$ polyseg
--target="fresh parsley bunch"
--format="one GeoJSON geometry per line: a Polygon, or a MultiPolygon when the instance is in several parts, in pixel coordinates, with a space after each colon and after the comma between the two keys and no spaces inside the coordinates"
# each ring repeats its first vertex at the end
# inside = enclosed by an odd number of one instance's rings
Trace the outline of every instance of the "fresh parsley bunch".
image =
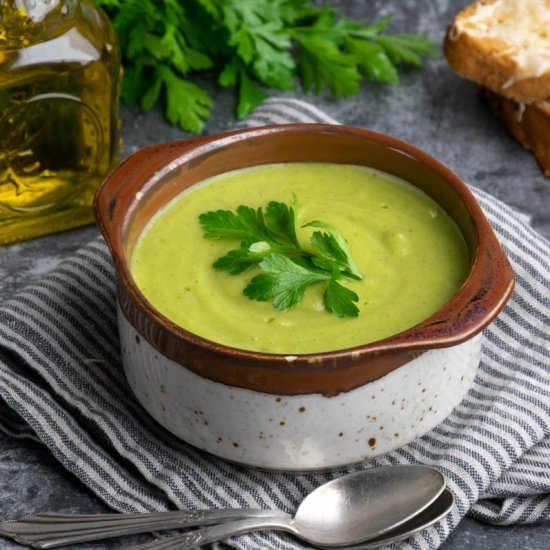
{"type": "Polygon", "coordinates": [[[298,79],[304,90],[319,94],[326,85],[335,98],[357,95],[362,78],[395,85],[399,80],[397,66],[402,63],[422,66],[422,56],[434,53],[434,46],[425,36],[412,34],[400,35],[384,34],[391,19],[387,17],[368,25],[338,16],[334,8],[327,5],[319,7],[309,0],[96,0],[105,10],[112,20],[121,44],[125,73],[121,99],[126,103],[139,103],[144,110],[151,109],[162,96],[165,100],[167,118],[171,123],[191,132],[200,132],[210,114],[212,99],[202,88],[188,79],[196,72],[209,71],[222,87],[236,87],[238,96],[236,114],[241,119],[267,97],[266,89],[293,90],[298,79]]]}
{"type": "Polygon", "coordinates": [[[356,317],[360,311],[355,304],[359,299],[356,293],[338,282],[342,278],[361,280],[361,275],[351,256],[346,240],[338,230],[323,222],[316,220],[302,226],[319,228],[325,231],[314,231],[310,238],[311,252],[301,247],[296,230],[297,201],[295,196],[289,206],[272,200],[264,210],[240,205],[235,212],[224,210],[209,211],[199,216],[206,238],[228,238],[241,240],[240,247],[232,250],[214,262],[213,267],[237,275],[258,264],[263,273],[253,277],[243,292],[248,298],[260,301],[272,301],[275,309],[281,311],[293,307],[301,301],[307,288],[315,283],[326,283],[324,299],[326,310],[340,317],[356,317]]]}

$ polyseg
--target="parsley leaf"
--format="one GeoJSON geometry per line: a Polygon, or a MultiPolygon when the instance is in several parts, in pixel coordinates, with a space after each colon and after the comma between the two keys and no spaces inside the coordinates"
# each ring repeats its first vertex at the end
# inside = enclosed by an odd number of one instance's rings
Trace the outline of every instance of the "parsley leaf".
{"type": "Polygon", "coordinates": [[[313,263],[319,267],[326,269],[331,269],[334,267],[348,276],[358,280],[362,278],[351,256],[346,240],[340,232],[331,226],[321,221],[316,220],[304,225],[304,227],[320,227],[326,229],[329,233],[314,232],[310,240],[318,255],[312,259],[313,263]]]}
{"type": "Polygon", "coordinates": [[[328,311],[335,314],[340,317],[357,317],[359,313],[359,309],[355,304],[359,299],[358,295],[350,289],[339,284],[336,280],[332,279],[328,284],[325,293],[325,306],[328,311]]]}
{"type": "Polygon", "coordinates": [[[300,246],[296,232],[296,222],[297,200],[294,195],[290,207],[283,203],[272,201],[267,205],[265,216],[266,225],[271,234],[293,244],[299,249],[300,246]]]}
{"type": "Polygon", "coordinates": [[[207,212],[200,215],[199,220],[205,232],[205,237],[212,238],[218,238],[225,237],[258,239],[269,238],[261,209],[256,210],[242,205],[237,208],[236,214],[228,210],[220,210],[207,212]]]}
{"type": "Polygon", "coordinates": [[[230,274],[235,275],[244,272],[254,265],[260,263],[264,257],[273,252],[273,248],[268,243],[264,241],[255,242],[250,244],[244,241],[239,249],[231,250],[225,255],[216,260],[212,266],[217,269],[229,272],[230,274]]]}
{"type": "Polygon", "coordinates": [[[356,67],[357,63],[355,56],[344,54],[335,42],[320,36],[310,36],[297,34],[296,38],[300,48],[300,74],[303,87],[306,92],[312,89],[317,95],[321,92],[325,82],[334,96],[349,96],[356,95],[359,90],[360,75],[356,67]]]}
{"type": "Polygon", "coordinates": [[[377,82],[395,84],[399,83],[398,65],[403,63],[418,66],[422,65],[421,55],[434,55],[436,50],[433,44],[423,35],[382,35],[391,21],[389,16],[367,26],[345,18],[336,21],[333,9],[325,8],[323,13],[311,26],[299,26],[288,29],[299,45],[300,66],[302,85],[306,92],[311,88],[318,94],[326,84],[334,96],[345,96],[354,95],[358,92],[359,84],[362,75],[368,79],[377,82]]]}
{"type": "Polygon", "coordinates": [[[239,99],[237,107],[237,117],[241,119],[245,117],[250,112],[267,98],[270,96],[262,91],[249,75],[246,70],[242,69],[239,72],[240,77],[239,86],[239,99]]]}
{"type": "Polygon", "coordinates": [[[201,88],[190,82],[180,78],[168,67],[164,65],[159,65],[156,70],[157,78],[151,88],[143,95],[141,105],[146,110],[152,107],[158,97],[162,84],[165,88],[167,101],[166,116],[169,122],[185,127],[196,133],[200,132],[204,125],[204,120],[208,115],[212,100],[201,88]]]}
{"type": "Polygon", "coordinates": [[[214,268],[237,274],[262,261],[264,257],[274,252],[299,255],[301,248],[294,230],[295,224],[294,219],[293,206],[288,207],[284,204],[273,201],[268,204],[265,215],[261,208],[255,209],[242,205],[238,207],[235,213],[227,210],[220,210],[207,212],[200,215],[199,220],[203,228],[205,238],[234,238],[242,241],[240,248],[230,251],[214,263],[214,268]]]}
{"type": "Polygon", "coordinates": [[[276,310],[283,311],[295,305],[301,301],[307,288],[315,283],[332,279],[330,273],[314,270],[313,267],[307,268],[281,254],[274,253],[264,259],[259,265],[265,273],[253,278],[243,292],[247,297],[260,301],[267,301],[272,300],[276,310]]]}
{"type": "Polygon", "coordinates": [[[95,0],[106,12],[112,21],[121,45],[124,76],[121,98],[126,103],[139,103],[143,109],[150,109],[159,102],[164,105],[167,120],[187,131],[200,133],[211,112],[212,100],[200,85],[190,80],[196,74],[203,73],[216,79],[221,86],[236,88],[236,117],[242,118],[269,96],[269,89],[294,89],[299,81],[304,89],[319,94],[326,86],[335,97],[345,97],[357,94],[363,79],[392,84],[399,83],[399,65],[422,66],[424,56],[435,54],[435,47],[425,36],[410,34],[392,35],[386,33],[391,21],[390,16],[367,24],[342,17],[327,2],[322,8],[311,0],[122,0],[95,0]]]}
{"type": "Polygon", "coordinates": [[[359,300],[356,293],[337,282],[342,276],[357,280],[362,278],[352,258],[347,242],[340,232],[326,223],[316,220],[302,226],[323,228],[326,232],[316,231],[309,237],[313,252],[306,250],[301,246],[297,233],[297,199],[294,195],[289,205],[274,201],[269,202],[265,209],[256,209],[241,205],[235,211],[219,210],[204,213],[198,216],[206,238],[225,238],[241,240],[240,247],[229,251],[213,263],[214,268],[236,275],[244,272],[256,265],[263,273],[253,277],[243,291],[248,298],[260,301],[272,301],[275,309],[281,311],[297,305],[302,299],[308,287],[323,281],[327,286],[324,296],[326,310],[341,317],[356,317],[360,311],[354,303],[359,300]]]}
{"type": "Polygon", "coordinates": [[[417,66],[422,66],[422,58],[417,54],[421,53],[429,55],[433,54],[433,45],[424,37],[416,35],[396,35],[394,36],[379,36],[376,40],[384,49],[389,59],[395,64],[405,62],[417,66]]]}
{"type": "Polygon", "coordinates": [[[384,49],[381,45],[365,40],[361,40],[349,37],[346,37],[346,48],[358,59],[359,65],[368,79],[384,83],[395,84],[399,83],[399,76],[396,68],[389,57],[386,54],[384,49]]]}

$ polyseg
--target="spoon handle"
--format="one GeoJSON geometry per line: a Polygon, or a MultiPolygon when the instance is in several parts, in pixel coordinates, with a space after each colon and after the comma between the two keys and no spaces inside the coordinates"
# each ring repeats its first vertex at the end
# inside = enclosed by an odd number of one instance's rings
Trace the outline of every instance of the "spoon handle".
{"type": "Polygon", "coordinates": [[[0,535],[7,536],[22,544],[30,545],[36,548],[51,548],[63,545],[105,539],[117,536],[144,533],[167,529],[174,529],[216,524],[221,522],[242,519],[280,516],[291,517],[282,512],[245,508],[243,509],[218,509],[212,510],[159,512],[153,513],[113,514],[62,514],[47,512],[0,523],[0,535]]]}
{"type": "Polygon", "coordinates": [[[289,532],[296,535],[297,532],[292,523],[292,516],[288,515],[286,517],[282,516],[275,516],[268,518],[256,518],[240,520],[198,529],[184,534],[158,540],[133,547],[131,550],[184,550],[207,544],[249,532],[261,530],[280,530],[289,532]]]}

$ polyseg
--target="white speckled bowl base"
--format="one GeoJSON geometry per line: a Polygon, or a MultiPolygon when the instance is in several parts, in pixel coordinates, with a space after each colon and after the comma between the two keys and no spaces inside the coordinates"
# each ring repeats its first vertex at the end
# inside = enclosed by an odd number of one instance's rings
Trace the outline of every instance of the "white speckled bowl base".
{"type": "Polygon", "coordinates": [[[269,394],[225,385],[202,377],[163,356],[135,331],[119,309],[119,325],[124,369],[131,388],[141,404],[160,424],[190,444],[227,460],[261,468],[299,471],[332,468],[376,457],[401,446],[424,434],[446,418],[467,392],[474,378],[480,360],[481,334],[455,347],[431,350],[383,377],[356,389],[331,397],[315,394],[293,396],[269,394]]]}

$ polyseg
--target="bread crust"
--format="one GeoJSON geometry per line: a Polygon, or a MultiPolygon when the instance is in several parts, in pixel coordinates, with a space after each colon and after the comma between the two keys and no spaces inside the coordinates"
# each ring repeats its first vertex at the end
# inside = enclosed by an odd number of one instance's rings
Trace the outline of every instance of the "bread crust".
{"type": "Polygon", "coordinates": [[[486,88],[504,96],[526,104],[542,101],[550,97],[550,69],[540,76],[523,78],[518,71],[518,63],[514,58],[504,52],[510,47],[505,41],[498,38],[487,36],[478,36],[471,34],[465,30],[460,31],[456,24],[467,20],[476,12],[479,4],[491,4],[496,0],[481,0],[470,5],[456,16],[452,25],[448,28],[443,45],[444,53],[450,66],[461,76],[474,81],[486,88]]]}
{"type": "Polygon", "coordinates": [[[487,100],[492,110],[501,119],[508,130],[522,145],[526,149],[532,151],[543,170],[546,176],[550,176],[550,102],[544,101],[527,105],[518,104],[517,102],[485,89],[481,93],[487,100]]]}

